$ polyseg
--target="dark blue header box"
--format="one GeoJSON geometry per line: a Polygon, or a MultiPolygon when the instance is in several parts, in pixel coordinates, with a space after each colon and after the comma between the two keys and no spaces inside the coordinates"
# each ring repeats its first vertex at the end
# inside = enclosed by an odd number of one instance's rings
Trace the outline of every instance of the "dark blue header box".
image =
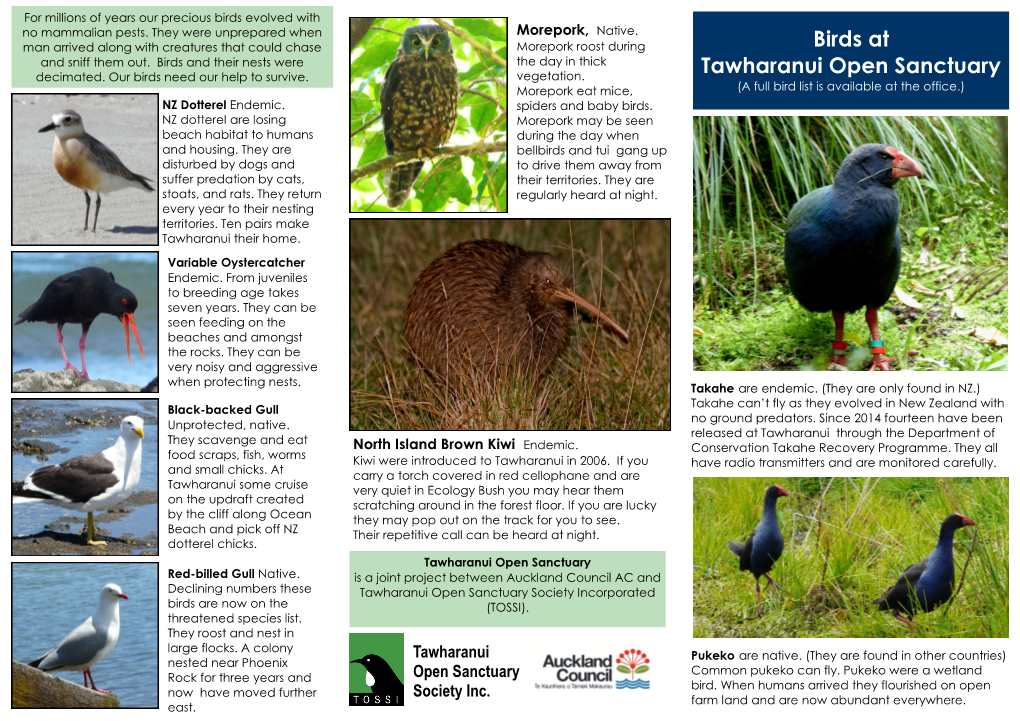
{"type": "Polygon", "coordinates": [[[833,109],[856,110],[1007,110],[1009,106],[1009,63],[1008,12],[694,12],[694,110],[810,110],[833,109]]]}

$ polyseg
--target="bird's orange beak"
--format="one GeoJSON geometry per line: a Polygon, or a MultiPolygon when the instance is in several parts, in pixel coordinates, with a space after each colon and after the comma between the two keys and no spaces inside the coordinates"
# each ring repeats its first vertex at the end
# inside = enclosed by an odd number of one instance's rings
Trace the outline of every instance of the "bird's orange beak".
{"type": "Polygon", "coordinates": [[[130,345],[129,326],[133,332],[140,352],[144,360],[145,357],[135,322],[133,313],[125,313],[122,317],[122,321],[124,325],[126,346],[129,363],[131,359],[130,352],[130,345]]]}
{"type": "Polygon", "coordinates": [[[556,296],[571,302],[587,311],[606,325],[609,329],[615,333],[625,342],[629,341],[628,333],[618,324],[602,312],[595,306],[591,303],[571,290],[566,288],[558,288],[555,292],[556,296]]]}
{"type": "Polygon", "coordinates": [[[893,170],[893,178],[900,178],[916,176],[920,177],[924,177],[924,172],[923,168],[919,163],[903,153],[890,146],[886,150],[894,157],[893,170]]]}

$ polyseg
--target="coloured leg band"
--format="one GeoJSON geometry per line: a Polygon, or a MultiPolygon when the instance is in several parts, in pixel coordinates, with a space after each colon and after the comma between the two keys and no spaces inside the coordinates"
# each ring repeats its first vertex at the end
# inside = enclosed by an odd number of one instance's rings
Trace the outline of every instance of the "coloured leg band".
{"type": "Polygon", "coordinates": [[[833,354],[837,356],[846,355],[846,351],[848,347],[848,343],[844,341],[833,341],[832,346],[833,350],[833,354]]]}
{"type": "Polygon", "coordinates": [[[874,354],[886,354],[886,349],[883,340],[872,340],[870,342],[871,352],[874,354]]]}

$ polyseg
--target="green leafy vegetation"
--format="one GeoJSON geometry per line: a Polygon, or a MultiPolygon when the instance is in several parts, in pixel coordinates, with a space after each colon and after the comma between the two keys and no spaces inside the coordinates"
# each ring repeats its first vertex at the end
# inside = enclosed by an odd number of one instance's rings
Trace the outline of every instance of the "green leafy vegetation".
{"type": "MultiPolygon", "coordinates": [[[[992,117],[809,117],[699,117],[694,119],[694,368],[701,370],[789,370],[825,369],[833,331],[832,316],[804,311],[789,292],[783,264],[784,222],[795,201],[815,188],[830,184],[846,153],[867,142],[888,142],[922,163],[927,177],[899,183],[903,261],[897,291],[879,314],[883,337],[900,370],[1005,370],[1007,366],[1008,191],[1003,143],[1005,120],[992,117]]],[[[851,342],[850,369],[869,363],[868,332],[862,312],[847,316],[848,338],[851,342]]]]}
{"type": "MultiPolygon", "coordinates": [[[[493,60],[491,55],[481,52],[464,38],[469,37],[504,61],[507,57],[506,18],[454,18],[446,20],[461,35],[450,33],[462,87],[457,127],[449,144],[453,146],[506,143],[507,125],[507,98],[506,67],[493,60]]],[[[380,91],[387,68],[396,55],[405,28],[430,20],[426,18],[376,18],[372,27],[351,54],[350,77],[350,127],[352,172],[386,156],[380,113],[380,91]]],[[[429,162],[417,180],[411,199],[399,210],[403,212],[486,211],[507,212],[507,156],[505,152],[473,152],[469,155],[437,157],[429,162]]],[[[351,185],[351,210],[357,212],[395,212],[387,207],[383,182],[384,171],[355,180],[351,185]]]]}
{"type": "Polygon", "coordinates": [[[936,638],[1008,637],[1009,491],[1007,478],[855,478],[695,478],[694,483],[694,513],[693,608],[695,637],[909,637],[908,626],[871,604],[893,585],[906,567],[924,559],[934,550],[942,521],[954,510],[974,520],[977,525],[957,531],[954,553],[958,594],[950,604],[916,617],[918,636],[936,638]],[[765,488],[776,482],[791,494],[776,504],[786,547],[771,575],[786,593],[762,590],[765,618],[756,619],[754,576],[739,570],[737,558],[727,547],[728,540],[745,541],[761,517],[765,488]]]}

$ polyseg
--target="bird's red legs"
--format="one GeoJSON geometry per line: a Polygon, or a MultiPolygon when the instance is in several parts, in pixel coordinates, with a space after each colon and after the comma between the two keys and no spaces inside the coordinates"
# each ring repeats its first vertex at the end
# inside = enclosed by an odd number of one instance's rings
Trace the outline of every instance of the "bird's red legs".
{"type": "Polygon", "coordinates": [[[95,691],[101,693],[110,693],[110,690],[103,690],[96,687],[90,671],[89,669],[86,669],[82,672],[86,679],[85,687],[88,688],[88,681],[91,681],[91,688],[95,691]]]}
{"type": "Polygon", "coordinates": [[[79,342],[79,348],[81,356],[82,366],[82,370],[81,377],[88,382],[90,379],[88,375],[85,363],[85,358],[84,354],[86,342],[87,330],[83,330],[83,332],[79,342]]]}
{"type": "MultiPolygon", "coordinates": [[[[62,330],[63,324],[58,324],[56,336],[63,358],[65,361],[65,365],[64,369],[71,369],[79,377],[83,377],[82,373],[77,370],[77,368],[70,363],[63,344],[63,339],[62,330]]],[[[83,368],[84,366],[84,356],[83,358],[83,368]]],[[[87,375],[84,379],[88,380],[87,375]]],[[[84,347],[80,344],[82,348],[84,347]]]]}
{"type": "Polygon", "coordinates": [[[894,612],[894,617],[899,620],[907,624],[911,628],[912,634],[916,639],[917,634],[917,630],[916,623],[910,619],[901,616],[898,612],[894,612]]]}
{"type": "Polygon", "coordinates": [[[829,361],[841,365],[845,365],[846,361],[846,351],[847,345],[843,339],[845,313],[834,311],[832,313],[835,325],[835,338],[833,344],[833,355],[829,361]]]}
{"type": "Polygon", "coordinates": [[[785,592],[768,574],[762,574],[767,578],[768,582],[768,586],[775,587],[778,591],[785,592]]]}
{"type": "MultiPolygon", "coordinates": [[[[872,341],[880,341],[880,334],[878,328],[878,309],[873,307],[867,307],[865,317],[871,333],[872,341]]],[[[873,353],[873,361],[870,370],[875,371],[879,370],[884,371],[891,371],[890,362],[897,360],[892,357],[887,357],[884,353],[884,346],[883,352],[873,353]]]]}

